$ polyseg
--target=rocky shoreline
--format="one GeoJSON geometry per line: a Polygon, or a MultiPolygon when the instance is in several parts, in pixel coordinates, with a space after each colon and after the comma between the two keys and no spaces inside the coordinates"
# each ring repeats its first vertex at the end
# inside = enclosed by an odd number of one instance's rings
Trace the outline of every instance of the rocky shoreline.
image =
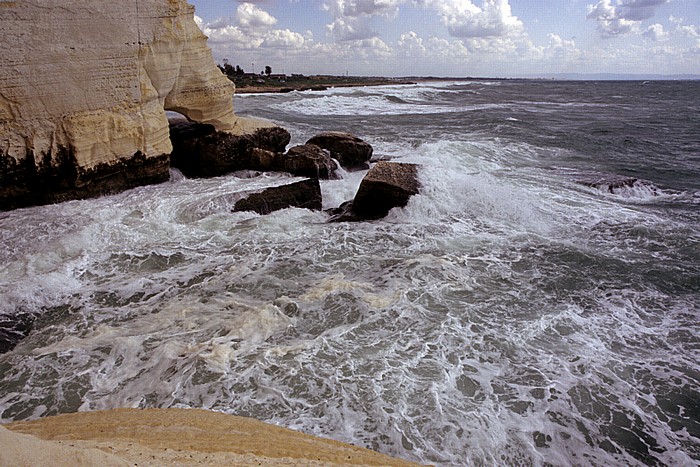
{"type": "MultiPolygon", "coordinates": [[[[204,35],[194,21],[194,8],[184,0],[141,0],[136,9],[105,0],[90,1],[90,22],[65,0],[47,0],[40,5],[29,2],[10,2],[0,10],[0,22],[8,37],[23,37],[25,41],[0,41],[0,57],[6,66],[0,68],[0,211],[113,194],[130,188],[169,181],[171,167],[175,167],[188,177],[218,177],[242,170],[254,174],[269,171],[290,173],[290,183],[242,195],[232,210],[248,210],[264,214],[288,207],[322,209],[319,181],[337,179],[339,164],[348,170],[369,169],[373,148],[355,135],[323,132],[303,145],[287,148],[291,138],[287,131],[268,122],[233,114],[234,85],[216,68],[204,35]],[[173,111],[185,116],[185,121],[170,122],[165,111],[173,111]]],[[[198,410],[156,409],[116,409],[112,411],[67,414],[30,421],[18,421],[0,428],[0,465],[49,465],[57,462],[72,465],[413,465],[371,451],[246,419],[198,410]]],[[[336,222],[378,219],[394,206],[404,206],[419,187],[416,170],[383,161],[370,178],[361,199],[344,204],[342,212],[328,213],[336,222]],[[362,208],[375,204],[382,205],[382,213],[362,208]]],[[[8,352],[32,331],[34,316],[17,313],[0,317],[0,352],[8,352]]],[[[242,92],[292,91],[291,89],[249,88],[242,92]]],[[[359,85],[397,84],[394,80],[377,80],[359,85]]]]}

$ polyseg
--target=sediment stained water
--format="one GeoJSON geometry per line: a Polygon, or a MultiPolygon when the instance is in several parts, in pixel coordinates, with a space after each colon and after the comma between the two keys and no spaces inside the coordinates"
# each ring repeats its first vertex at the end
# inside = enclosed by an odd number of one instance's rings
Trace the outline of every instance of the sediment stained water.
{"type": "MultiPolygon", "coordinates": [[[[228,212],[241,191],[281,182],[279,175],[188,180],[174,171],[172,181],[108,197],[0,213],[0,315],[33,317],[33,331],[13,350],[0,356],[0,420],[4,422],[68,412],[119,407],[197,407],[238,414],[349,442],[416,461],[441,465],[696,465],[700,459],[700,141],[697,126],[700,96],[699,82],[611,82],[475,81],[236,97],[237,112],[272,119],[291,131],[295,145],[324,130],[350,131],[372,143],[379,158],[420,164],[421,193],[381,222],[327,225],[325,214],[292,208],[266,216],[228,212]],[[585,173],[634,177],[640,181],[629,188],[589,187],[575,182],[585,173]]],[[[352,197],[364,173],[344,173],[344,180],[322,182],[325,207],[334,207],[352,197]]]]}

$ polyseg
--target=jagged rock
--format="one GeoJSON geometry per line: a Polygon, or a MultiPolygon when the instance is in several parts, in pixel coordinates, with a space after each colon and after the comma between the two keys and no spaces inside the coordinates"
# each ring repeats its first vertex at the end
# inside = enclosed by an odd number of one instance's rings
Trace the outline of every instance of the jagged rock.
{"type": "Polygon", "coordinates": [[[291,139],[290,133],[286,130],[280,127],[270,127],[268,128],[261,128],[254,132],[250,137],[254,147],[273,152],[284,152],[291,139]]]}
{"type": "Polygon", "coordinates": [[[281,159],[284,157],[283,154],[259,148],[254,148],[251,154],[250,170],[263,171],[283,171],[281,168],[281,159]]]}
{"type": "Polygon", "coordinates": [[[355,197],[351,202],[344,203],[338,208],[328,211],[331,215],[329,221],[334,222],[371,220],[381,218],[387,215],[390,210],[395,207],[405,207],[410,197],[418,193],[420,186],[417,174],[417,164],[386,162],[379,162],[369,171],[362,181],[355,197]]]}
{"type": "Polygon", "coordinates": [[[220,131],[208,131],[213,129],[209,125],[193,124],[178,124],[171,129],[173,145],[173,151],[170,158],[172,166],[177,168],[187,177],[192,178],[220,176],[234,171],[250,169],[253,146],[252,140],[245,136],[239,136],[220,131]]]}
{"type": "Polygon", "coordinates": [[[324,179],[333,179],[337,178],[336,172],[337,168],[337,164],[332,160],[328,152],[315,145],[309,144],[293,146],[282,158],[282,170],[296,175],[324,179]]]}
{"type": "Polygon", "coordinates": [[[333,179],[337,178],[336,172],[337,168],[337,164],[330,158],[329,154],[318,147],[314,145],[299,145],[291,148],[286,154],[278,153],[258,148],[256,148],[252,151],[250,169],[255,170],[285,172],[298,176],[323,179],[333,179]]]}
{"type": "Polygon", "coordinates": [[[194,8],[184,0],[141,0],[129,3],[95,0],[74,5],[64,0],[43,0],[39,2],[1,2],[0,13],[3,39],[0,45],[0,210],[101,194],[169,179],[167,157],[172,149],[165,110],[177,111],[191,120],[213,125],[217,131],[227,131],[238,135],[249,134],[271,123],[237,117],[233,113],[232,95],[235,87],[216,67],[204,35],[194,22],[194,8]]]}
{"type": "Polygon", "coordinates": [[[353,170],[365,170],[369,168],[368,162],[372,156],[373,150],[372,146],[356,136],[349,133],[339,132],[324,132],[309,139],[306,144],[313,144],[330,151],[331,157],[339,162],[341,166],[353,170]]]}
{"type": "Polygon", "coordinates": [[[291,138],[288,131],[279,127],[262,128],[249,135],[238,136],[225,132],[216,131],[212,125],[180,120],[172,119],[170,125],[170,136],[173,146],[171,157],[172,166],[181,170],[184,175],[191,178],[219,176],[235,171],[244,170],[285,171],[281,165],[283,156],[272,151],[280,148],[284,149],[291,138]]]}
{"type": "Polygon", "coordinates": [[[292,207],[304,208],[314,210],[320,210],[322,207],[322,197],[319,182],[317,178],[303,180],[290,184],[267,188],[259,192],[253,193],[243,199],[237,201],[233,208],[233,212],[245,211],[253,211],[261,215],[268,214],[274,211],[292,207]]]}

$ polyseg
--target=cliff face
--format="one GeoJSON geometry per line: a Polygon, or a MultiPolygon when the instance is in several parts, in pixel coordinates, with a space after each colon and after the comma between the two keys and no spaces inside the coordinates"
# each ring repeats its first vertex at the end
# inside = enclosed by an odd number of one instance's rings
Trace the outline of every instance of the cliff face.
{"type": "Polygon", "coordinates": [[[234,86],[216,67],[204,36],[193,20],[194,8],[182,0],[89,0],[78,2],[63,0],[36,1],[0,1],[0,28],[3,38],[0,42],[0,151],[0,209],[93,196],[168,179],[168,155],[172,149],[165,110],[175,110],[195,121],[212,124],[216,129],[240,134],[253,131],[259,123],[234,117],[232,98],[234,86]]]}

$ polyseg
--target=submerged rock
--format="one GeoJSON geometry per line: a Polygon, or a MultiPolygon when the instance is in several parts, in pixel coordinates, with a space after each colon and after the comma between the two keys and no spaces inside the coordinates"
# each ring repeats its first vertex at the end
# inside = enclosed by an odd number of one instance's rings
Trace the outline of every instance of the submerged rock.
{"type": "Polygon", "coordinates": [[[420,185],[417,174],[417,164],[386,162],[379,162],[369,171],[362,181],[355,197],[351,202],[343,203],[338,209],[328,211],[331,215],[330,222],[358,221],[378,219],[386,216],[390,210],[396,207],[405,207],[411,197],[419,192],[420,185]]]}
{"type": "Polygon", "coordinates": [[[318,178],[313,178],[279,186],[267,188],[258,192],[252,193],[245,198],[237,201],[233,208],[233,212],[247,211],[253,211],[262,215],[271,213],[271,212],[292,207],[303,208],[313,210],[321,210],[322,206],[322,197],[318,178]]]}
{"type": "Polygon", "coordinates": [[[633,177],[617,174],[594,172],[588,172],[574,171],[569,173],[575,183],[597,189],[598,190],[612,194],[630,195],[630,192],[638,191],[645,196],[658,196],[658,189],[650,182],[633,177]]]}
{"type": "Polygon", "coordinates": [[[352,170],[365,170],[369,168],[369,160],[371,159],[373,152],[372,146],[356,136],[349,133],[341,132],[324,132],[309,139],[306,144],[313,144],[329,151],[332,158],[337,160],[342,167],[352,170]]]}

